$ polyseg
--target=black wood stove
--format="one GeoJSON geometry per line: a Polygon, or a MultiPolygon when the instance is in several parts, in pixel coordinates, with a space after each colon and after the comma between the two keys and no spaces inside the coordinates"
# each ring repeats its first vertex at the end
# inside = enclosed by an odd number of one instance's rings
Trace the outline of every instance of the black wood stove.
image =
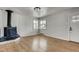
{"type": "Polygon", "coordinates": [[[19,37],[19,35],[17,33],[17,27],[12,27],[11,24],[11,14],[14,12],[10,10],[6,10],[7,14],[7,27],[4,27],[4,38],[3,36],[0,40],[0,42],[4,41],[13,40],[19,37]]]}

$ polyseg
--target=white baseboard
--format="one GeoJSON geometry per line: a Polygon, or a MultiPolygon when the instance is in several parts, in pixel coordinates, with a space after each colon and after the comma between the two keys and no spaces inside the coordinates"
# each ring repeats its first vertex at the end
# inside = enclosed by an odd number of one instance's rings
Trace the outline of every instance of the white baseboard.
{"type": "Polygon", "coordinates": [[[68,38],[63,38],[51,35],[47,34],[44,34],[44,35],[55,38],[63,40],[70,41],[68,38]]]}

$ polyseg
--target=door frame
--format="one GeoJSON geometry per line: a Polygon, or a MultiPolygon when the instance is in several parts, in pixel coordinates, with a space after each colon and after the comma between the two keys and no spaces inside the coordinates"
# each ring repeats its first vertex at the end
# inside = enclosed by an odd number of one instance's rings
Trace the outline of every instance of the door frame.
{"type": "Polygon", "coordinates": [[[74,12],[76,13],[73,13],[69,15],[68,16],[68,41],[73,41],[71,38],[71,31],[70,30],[72,17],[73,16],[79,15],[79,12],[74,12]]]}

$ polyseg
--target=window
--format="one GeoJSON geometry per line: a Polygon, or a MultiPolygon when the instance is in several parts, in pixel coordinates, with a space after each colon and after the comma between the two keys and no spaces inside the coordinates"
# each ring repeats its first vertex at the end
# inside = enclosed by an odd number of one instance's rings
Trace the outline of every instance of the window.
{"type": "Polygon", "coordinates": [[[41,20],[40,23],[40,29],[46,29],[46,20],[41,20]]]}
{"type": "Polygon", "coordinates": [[[36,19],[33,20],[34,28],[34,29],[38,29],[38,20],[36,19]]]}
{"type": "Polygon", "coordinates": [[[72,21],[75,22],[79,22],[79,15],[74,15],[76,16],[72,16],[72,21]]]}
{"type": "Polygon", "coordinates": [[[46,20],[41,20],[35,19],[33,20],[34,28],[35,29],[46,29],[46,20]],[[39,22],[39,23],[38,24],[38,22],[39,22]]]}

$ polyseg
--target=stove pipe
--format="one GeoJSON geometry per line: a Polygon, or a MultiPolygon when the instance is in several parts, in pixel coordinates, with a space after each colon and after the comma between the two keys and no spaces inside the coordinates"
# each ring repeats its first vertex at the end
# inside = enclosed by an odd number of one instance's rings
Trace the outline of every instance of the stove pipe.
{"type": "Polygon", "coordinates": [[[14,12],[10,10],[6,10],[7,14],[7,27],[11,27],[11,13],[12,13],[14,12]]]}

